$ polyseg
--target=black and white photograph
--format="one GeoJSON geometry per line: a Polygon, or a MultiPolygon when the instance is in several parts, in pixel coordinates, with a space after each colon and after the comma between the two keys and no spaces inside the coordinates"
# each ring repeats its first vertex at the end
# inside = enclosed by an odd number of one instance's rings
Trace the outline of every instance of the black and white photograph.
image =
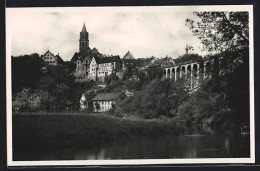
{"type": "Polygon", "coordinates": [[[210,6],[128,6],[62,7],[6,8],[6,50],[7,126],[7,166],[83,165],[113,165],[223,163],[255,163],[254,103],[253,5],[212,5],[210,6]]]}

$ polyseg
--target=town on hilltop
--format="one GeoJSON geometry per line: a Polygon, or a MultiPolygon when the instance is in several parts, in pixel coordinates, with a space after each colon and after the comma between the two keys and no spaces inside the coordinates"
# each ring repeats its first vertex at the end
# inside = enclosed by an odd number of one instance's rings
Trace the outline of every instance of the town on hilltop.
{"type": "MultiPolygon", "coordinates": [[[[128,51],[122,58],[118,55],[108,55],[100,53],[96,47],[90,48],[89,44],[89,34],[84,23],[79,35],[79,51],[74,53],[70,61],[64,61],[59,54],[55,55],[49,50],[43,55],[34,54],[17,57],[12,56],[13,88],[13,112],[34,112],[38,111],[53,112],[73,112],[77,111],[89,113],[96,112],[108,112],[112,113],[116,116],[122,116],[126,114],[140,115],[145,118],[155,118],[160,116],[173,117],[180,116],[188,107],[186,101],[192,97],[198,89],[202,89],[196,93],[200,94],[202,90],[207,89],[206,94],[211,93],[213,85],[220,86],[226,85],[217,81],[220,75],[224,75],[230,71],[219,68],[220,60],[223,60],[221,54],[213,55],[201,56],[192,52],[192,46],[186,45],[185,49],[186,53],[181,56],[175,58],[168,56],[161,58],[157,58],[153,56],[142,58],[135,58],[132,52],[128,51]],[[25,103],[25,99],[35,99],[25,103]],[[211,82],[211,77],[216,84],[211,82]]],[[[223,88],[217,87],[217,91],[223,88]]],[[[206,100],[205,103],[210,101],[206,100]]]]}
{"type": "MultiPolygon", "coordinates": [[[[68,63],[63,61],[59,54],[55,55],[48,50],[44,55],[40,55],[46,65],[41,68],[42,72],[47,72],[47,68],[59,65],[68,65],[70,62],[70,65],[74,65],[74,69],[73,73],[75,77],[75,82],[87,82],[91,80],[98,82],[105,82],[105,79],[113,74],[117,77],[122,80],[125,73],[130,73],[127,79],[139,79],[140,71],[148,75],[148,67],[162,68],[162,72],[164,68],[164,73],[163,78],[172,78],[173,71],[165,70],[166,69],[174,66],[178,66],[179,77],[176,72],[176,77],[180,78],[183,70],[183,76],[185,73],[185,68],[180,69],[180,65],[190,63],[199,62],[199,60],[202,60],[202,57],[196,54],[188,55],[188,45],[186,48],[186,55],[176,59],[168,56],[159,59],[155,57],[139,58],[136,59],[129,50],[121,59],[119,55],[112,56],[108,56],[100,53],[96,47],[91,49],[89,45],[89,35],[84,22],[79,38],[79,52],[76,52],[68,63]],[[139,74],[134,74],[137,72],[139,74]]],[[[96,99],[100,99],[99,101],[107,101],[106,105],[103,108],[103,103],[99,102],[101,107],[100,106],[100,110],[93,109],[97,112],[101,112],[108,111],[111,107],[111,102],[115,102],[117,95],[111,93],[107,96],[112,96],[115,98],[103,98],[99,94],[99,98],[93,98],[96,99]]],[[[84,93],[80,101],[82,110],[87,107],[82,103],[85,99],[84,93]]],[[[135,95],[132,91],[126,90],[123,92],[127,95],[135,95]]]]}

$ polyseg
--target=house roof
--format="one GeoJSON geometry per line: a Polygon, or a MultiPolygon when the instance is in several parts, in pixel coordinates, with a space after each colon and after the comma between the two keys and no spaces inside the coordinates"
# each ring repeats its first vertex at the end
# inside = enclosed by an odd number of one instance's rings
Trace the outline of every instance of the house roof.
{"type": "Polygon", "coordinates": [[[77,60],[79,56],[79,53],[75,52],[72,58],[71,59],[72,62],[77,60]]]}
{"type": "Polygon", "coordinates": [[[134,59],[134,58],[131,52],[129,50],[125,55],[123,59],[134,59]]]}
{"type": "Polygon", "coordinates": [[[80,52],[75,52],[75,53],[72,58],[71,61],[74,62],[78,60],[84,61],[82,60],[87,59],[89,61],[91,61],[94,56],[101,57],[102,57],[102,53],[101,55],[96,48],[93,48],[92,51],[89,47],[87,50],[80,52]]]}
{"type": "Polygon", "coordinates": [[[166,58],[160,58],[162,59],[157,59],[159,60],[154,61],[153,65],[161,65],[163,62],[163,60],[164,62],[166,58]]]}
{"type": "Polygon", "coordinates": [[[98,64],[107,63],[121,61],[120,57],[118,55],[116,56],[109,57],[99,58],[95,58],[98,64]]]}
{"type": "Polygon", "coordinates": [[[119,98],[123,93],[99,93],[101,94],[97,94],[92,100],[94,101],[98,101],[111,100],[115,100],[119,98]]]}
{"type": "Polygon", "coordinates": [[[48,52],[49,53],[53,56],[55,55],[48,50],[44,55],[41,56],[45,56],[48,52]]]}
{"type": "Polygon", "coordinates": [[[154,58],[155,57],[149,57],[151,58],[146,58],[130,59],[123,59],[124,65],[126,66],[130,66],[143,67],[149,65],[150,63],[154,58]]]}
{"type": "Polygon", "coordinates": [[[56,57],[58,62],[64,62],[62,58],[58,55],[54,56],[56,57]]]}

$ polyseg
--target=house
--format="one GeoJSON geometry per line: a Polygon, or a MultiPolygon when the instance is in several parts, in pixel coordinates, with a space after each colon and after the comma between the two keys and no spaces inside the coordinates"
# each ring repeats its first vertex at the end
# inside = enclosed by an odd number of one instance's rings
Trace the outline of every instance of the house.
{"type": "Polygon", "coordinates": [[[93,103],[93,111],[96,112],[105,112],[109,110],[114,106],[116,106],[117,102],[122,100],[127,97],[126,96],[124,93],[99,93],[92,99],[93,103]]]}
{"type": "Polygon", "coordinates": [[[82,94],[80,101],[80,109],[83,110],[88,110],[92,112],[93,108],[93,104],[92,99],[95,95],[96,92],[92,90],[93,91],[88,91],[82,94]]]}
{"type": "Polygon", "coordinates": [[[110,56],[112,57],[107,57],[101,58],[96,62],[98,62],[97,75],[98,79],[104,81],[105,76],[108,76],[112,74],[112,73],[116,73],[117,71],[121,70],[122,64],[122,62],[119,56],[110,56]]]}
{"type": "Polygon", "coordinates": [[[153,66],[157,66],[164,67],[173,66],[175,63],[174,59],[170,57],[166,56],[165,58],[161,58],[156,60],[152,63],[153,66]]]}
{"type": "Polygon", "coordinates": [[[135,68],[143,70],[144,69],[145,69],[154,62],[156,58],[154,57],[149,57],[151,58],[146,58],[130,59],[124,59],[122,60],[123,64],[123,70],[135,68]]]}
{"type": "Polygon", "coordinates": [[[47,67],[48,66],[56,66],[63,63],[63,61],[61,57],[60,58],[59,54],[55,55],[48,50],[44,55],[41,55],[41,57],[44,61],[47,67]]]}
{"type": "Polygon", "coordinates": [[[104,81],[105,76],[108,76],[112,74],[113,73],[115,73],[120,70],[122,66],[122,62],[119,56],[114,56],[99,58],[94,56],[91,61],[90,63],[89,70],[88,78],[92,80],[99,80],[104,81]]]}

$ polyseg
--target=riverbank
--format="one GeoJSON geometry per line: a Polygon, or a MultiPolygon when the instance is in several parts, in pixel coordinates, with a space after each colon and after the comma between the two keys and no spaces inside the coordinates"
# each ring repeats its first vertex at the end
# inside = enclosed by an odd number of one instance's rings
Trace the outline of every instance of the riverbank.
{"type": "Polygon", "coordinates": [[[166,122],[158,120],[145,120],[129,118],[118,118],[101,114],[50,114],[46,115],[34,114],[15,114],[13,117],[13,144],[14,148],[29,147],[38,147],[36,148],[55,146],[70,146],[92,144],[102,144],[117,139],[133,137],[151,136],[179,135],[184,129],[170,122],[166,122]]]}

